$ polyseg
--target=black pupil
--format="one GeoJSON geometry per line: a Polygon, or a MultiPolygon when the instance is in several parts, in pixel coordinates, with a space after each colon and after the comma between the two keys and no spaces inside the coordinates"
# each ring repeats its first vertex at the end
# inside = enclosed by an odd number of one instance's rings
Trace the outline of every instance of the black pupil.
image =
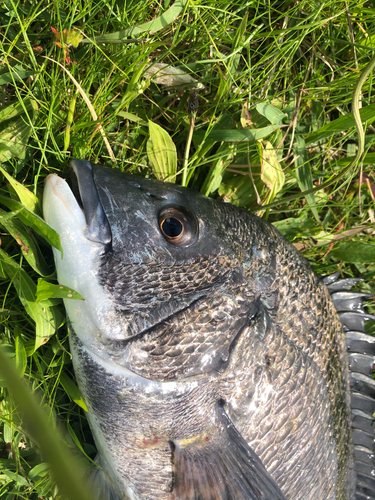
{"type": "Polygon", "coordinates": [[[177,237],[181,234],[183,230],[183,226],[181,222],[177,219],[173,217],[169,217],[164,220],[162,224],[162,229],[166,236],[173,238],[177,237]]]}

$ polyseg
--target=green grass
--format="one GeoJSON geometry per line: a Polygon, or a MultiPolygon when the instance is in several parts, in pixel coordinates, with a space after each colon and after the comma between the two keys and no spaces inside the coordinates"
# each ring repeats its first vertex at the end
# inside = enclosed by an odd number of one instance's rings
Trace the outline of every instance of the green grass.
{"type": "MultiPolygon", "coordinates": [[[[348,13],[343,1],[202,1],[99,1],[41,2],[5,0],[0,6],[0,164],[2,171],[0,227],[1,341],[32,389],[38,392],[52,419],[59,419],[65,440],[76,455],[94,459],[95,452],[80,396],[74,384],[62,298],[57,298],[47,282],[56,284],[50,243],[58,245],[56,236],[38,220],[44,178],[53,171],[67,178],[70,158],[84,158],[139,175],[168,179],[254,211],[275,224],[304,253],[319,274],[341,270],[345,276],[363,276],[365,290],[374,291],[375,172],[373,168],[375,107],[372,95],[372,77],[364,84],[362,102],[366,134],[365,161],[328,189],[287,202],[282,200],[329,180],[350,162],[356,151],[357,135],[351,115],[351,94],[360,72],[371,59],[375,45],[375,2],[347,1],[348,13]],[[191,119],[188,104],[194,85],[167,87],[159,81],[160,71],[151,79],[146,73],[147,66],[156,62],[181,69],[202,85],[188,160],[184,160],[191,119]],[[69,47],[69,66],[51,28],[61,32],[75,28],[85,35],[77,47],[69,47]],[[98,117],[95,122],[88,106],[68,73],[60,65],[65,66],[86,94],[98,117]],[[141,26],[156,18],[153,26],[141,26]],[[161,135],[164,146],[157,152],[161,135]],[[261,205],[273,203],[273,207],[263,209],[261,205]]],[[[3,379],[0,390],[0,498],[54,499],[58,497],[38,447],[31,440],[3,379]]]]}

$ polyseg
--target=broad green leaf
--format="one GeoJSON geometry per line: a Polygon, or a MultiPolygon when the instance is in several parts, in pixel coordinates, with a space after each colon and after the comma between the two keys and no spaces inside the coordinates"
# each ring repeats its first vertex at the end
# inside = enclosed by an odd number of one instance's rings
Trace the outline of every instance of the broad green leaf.
{"type": "Polygon", "coordinates": [[[375,263],[375,244],[368,243],[357,241],[351,241],[349,242],[343,242],[338,245],[334,247],[330,254],[339,260],[346,262],[375,263]]]}
{"type": "Polygon", "coordinates": [[[69,376],[64,373],[63,372],[60,376],[59,380],[67,394],[70,396],[73,401],[87,412],[88,412],[88,409],[82,397],[79,389],[75,383],[69,376]]]}
{"type": "MultiPolygon", "coordinates": [[[[305,191],[310,189],[314,187],[313,184],[312,176],[307,153],[305,142],[302,136],[297,135],[296,140],[296,144],[294,148],[294,156],[295,160],[297,181],[301,191],[305,191]]],[[[319,216],[316,207],[316,202],[315,193],[310,193],[312,194],[306,195],[306,199],[315,218],[319,223],[320,221],[319,216]]]]}
{"type": "Polygon", "coordinates": [[[196,141],[208,140],[222,142],[241,142],[239,141],[255,142],[272,134],[276,130],[281,127],[278,125],[272,125],[257,129],[231,129],[225,130],[215,129],[211,130],[208,134],[200,130],[193,133],[193,140],[196,141]]]}
{"type": "Polygon", "coordinates": [[[4,349],[0,347],[0,376],[4,379],[22,417],[22,426],[30,437],[40,448],[44,461],[50,464],[61,495],[70,500],[89,500],[93,498],[92,492],[82,477],[85,467],[81,461],[71,454],[60,433],[43,408],[39,401],[20,377],[12,362],[4,353],[4,349]]]}
{"type": "Polygon", "coordinates": [[[35,120],[36,112],[38,108],[36,101],[29,99],[25,99],[22,106],[20,102],[10,104],[4,107],[0,112],[0,164],[14,157],[22,159],[25,157],[25,152],[28,141],[33,129],[32,125],[35,120]]]}
{"type": "Polygon", "coordinates": [[[54,334],[59,325],[58,321],[59,319],[58,315],[53,307],[49,307],[36,303],[35,299],[36,293],[36,285],[26,272],[22,269],[23,268],[0,248],[0,260],[2,268],[12,282],[26,311],[36,324],[36,336],[35,340],[34,351],[38,349],[42,345],[47,342],[50,337],[54,334]]]}
{"type": "Polygon", "coordinates": [[[138,116],[132,113],[127,112],[123,111],[120,111],[116,114],[119,116],[130,121],[132,121],[141,125],[147,126],[147,122],[138,116]]]}
{"type": "Polygon", "coordinates": [[[3,432],[3,439],[5,443],[12,443],[13,439],[13,432],[12,427],[4,423],[3,432]]]}
{"type": "Polygon", "coordinates": [[[37,197],[28,189],[24,185],[20,183],[6,172],[3,168],[0,167],[0,171],[7,179],[17,195],[22,204],[29,210],[33,212],[37,212],[41,216],[41,211],[39,205],[39,201],[37,197]]]}
{"type": "MultiPolygon", "coordinates": [[[[372,33],[372,29],[369,33],[366,29],[362,34],[360,30],[356,35],[355,40],[355,44],[357,55],[360,59],[366,60],[372,52],[375,45],[375,34],[372,33]]],[[[369,10],[369,14],[372,10],[375,4],[372,4],[369,10]]],[[[351,58],[353,56],[352,49],[349,53],[351,58]]],[[[333,37],[331,41],[335,40],[333,37]]]]}
{"type": "Polygon", "coordinates": [[[292,242],[296,237],[305,236],[310,236],[314,235],[316,231],[319,231],[319,228],[315,228],[314,224],[314,220],[306,214],[305,214],[297,218],[290,218],[279,221],[273,222],[273,224],[288,240],[292,242]]]}
{"type": "Polygon", "coordinates": [[[25,478],[21,475],[13,471],[9,470],[3,470],[2,472],[11,480],[16,482],[18,484],[23,486],[30,487],[30,484],[26,478],[25,478]]]}
{"type": "MultiPolygon", "coordinates": [[[[177,154],[175,145],[167,132],[163,128],[149,120],[148,123],[149,127],[150,137],[147,142],[147,152],[149,160],[152,165],[155,176],[160,180],[164,180],[174,175],[177,170],[177,154]]],[[[175,182],[175,177],[169,181],[171,182],[175,182]]]]}
{"type": "MultiPolygon", "coordinates": [[[[332,136],[343,131],[346,131],[351,128],[356,126],[355,124],[352,113],[348,113],[348,114],[337,119],[325,125],[319,129],[306,136],[305,139],[306,144],[314,143],[332,136]]],[[[362,121],[366,121],[371,122],[375,120],[375,103],[360,109],[360,114],[362,121]]]]}
{"type": "Polygon", "coordinates": [[[154,33],[164,28],[173,22],[178,17],[189,0],[176,0],[173,5],[160,16],[153,20],[134,27],[130,27],[124,30],[96,37],[93,40],[83,39],[81,43],[117,43],[125,38],[137,36],[137,35],[148,31],[154,33]]]}
{"type": "Polygon", "coordinates": [[[3,163],[14,157],[22,159],[25,158],[26,145],[31,134],[32,130],[31,126],[26,123],[21,119],[13,120],[10,122],[8,127],[0,132],[0,162],[3,163]]]}
{"type": "Polygon", "coordinates": [[[23,376],[25,372],[27,364],[27,357],[25,348],[18,325],[17,325],[14,331],[15,337],[15,351],[16,355],[15,359],[17,368],[22,377],[23,376]]]}
{"type": "Polygon", "coordinates": [[[28,474],[28,478],[34,482],[38,480],[42,479],[51,475],[51,468],[50,464],[44,463],[40,463],[31,469],[28,474]]]}
{"type": "Polygon", "coordinates": [[[21,116],[25,114],[25,109],[29,113],[33,113],[37,108],[36,101],[29,99],[25,99],[22,104],[19,101],[15,101],[3,107],[0,107],[0,118],[1,130],[3,127],[5,122],[14,118],[21,116]]]}
{"type": "Polygon", "coordinates": [[[38,283],[36,293],[36,302],[40,302],[52,298],[72,299],[81,300],[85,299],[77,292],[68,287],[62,285],[49,283],[48,281],[42,279],[38,279],[38,283]]]}
{"type": "Polygon", "coordinates": [[[30,265],[36,272],[42,276],[46,276],[51,275],[52,272],[49,268],[45,260],[36,240],[32,234],[29,228],[25,227],[15,216],[18,212],[5,212],[0,209],[0,224],[16,241],[20,246],[22,253],[30,265]]]}
{"type": "Polygon", "coordinates": [[[0,213],[0,221],[12,219],[16,217],[23,209],[23,206],[22,209],[18,210],[10,211],[11,212],[6,212],[2,210],[0,213]]]}
{"type": "Polygon", "coordinates": [[[16,82],[20,82],[23,79],[35,74],[35,71],[29,71],[24,69],[20,64],[17,64],[13,66],[6,66],[0,70],[0,85],[4,85],[4,84],[13,82],[13,78],[16,82]]]}
{"type": "Polygon", "coordinates": [[[227,181],[223,181],[219,187],[218,194],[223,197],[226,202],[229,202],[241,207],[247,207],[256,202],[257,198],[253,183],[248,175],[236,175],[227,181]]]}
{"type": "Polygon", "coordinates": [[[13,211],[18,211],[17,217],[26,225],[31,227],[34,231],[45,239],[50,245],[56,247],[61,253],[62,251],[60,237],[57,232],[53,229],[42,219],[37,215],[29,210],[25,207],[19,202],[10,198],[0,195],[0,202],[6,206],[13,211]]]}
{"type": "Polygon", "coordinates": [[[270,190],[269,194],[267,197],[266,203],[271,202],[279,191],[281,190],[285,182],[285,176],[282,168],[277,158],[274,146],[268,141],[260,141],[261,179],[270,190]]]}
{"type": "Polygon", "coordinates": [[[236,152],[236,148],[232,148],[232,144],[224,143],[219,147],[215,156],[218,160],[214,161],[202,187],[201,191],[207,196],[218,189],[221,183],[224,172],[227,167],[232,161],[234,157],[236,152]]]}
{"type": "Polygon", "coordinates": [[[257,111],[268,120],[271,124],[276,125],[282,125],[284,119],[285,119],[287,115],[281,111],[276,107],[267,102],[263,102],[265,103],[258,103],[256,106],[257,111]]]}

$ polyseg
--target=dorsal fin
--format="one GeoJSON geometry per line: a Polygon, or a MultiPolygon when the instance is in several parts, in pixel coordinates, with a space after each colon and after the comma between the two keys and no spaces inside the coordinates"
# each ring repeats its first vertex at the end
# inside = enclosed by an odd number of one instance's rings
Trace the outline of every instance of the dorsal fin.
{"type": "Polygon", "coordinates": [[[365,328],[365,320],[375,320],[375,316],[365,312],[364,300],[372,298],[372,294],[349,291],[353,286],[363,280],[357,278],[339,279],[339,272],[322,279],[330,293],[344,329],[349,357],[350,383],[355,467],[357,478],[354,500],[375,500],[375,475],[374,440],[375,420],[373,415],[375,411],[375,381],[372,375],[375,370],[375,337],[367,334],[365,328]]]}

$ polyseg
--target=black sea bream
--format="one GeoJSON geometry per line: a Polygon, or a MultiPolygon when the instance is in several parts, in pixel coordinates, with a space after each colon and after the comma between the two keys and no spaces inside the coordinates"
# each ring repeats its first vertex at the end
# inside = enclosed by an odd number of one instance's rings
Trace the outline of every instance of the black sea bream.
{"type": "Polygon", "coordinates": [[[368,296],[348,291],[358,280],[338,280],[336,275],[322,279],[315,275],[306,260],[272,225],[243,210],[182,187],[125,174],[80,160],[73,160],[76,197],[65,181],[54,174],[47,178],[44,196],[44,219],[60,234],[64,255],[54,249],[58,280],[83,295],[86,301],[66,300],[65,304],[70,323],[70,342],[78,384],[89,410],[88,417],[97,448],[99,468],[89,478],[100,500],[138,499],[265,500],[375,500],[372,412],[375,408],[375,386],[372,376],[375,348],[374,339],[365,334],[363,300],[368,296]]]}

